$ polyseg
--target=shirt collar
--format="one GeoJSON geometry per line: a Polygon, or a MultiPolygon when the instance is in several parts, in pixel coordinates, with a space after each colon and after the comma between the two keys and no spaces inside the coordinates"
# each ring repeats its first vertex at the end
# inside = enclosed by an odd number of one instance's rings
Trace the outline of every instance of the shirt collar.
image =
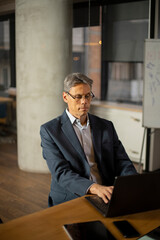
{"type": "MultiPolygon", "coordinates": [[[[66,109],[66,113],[68,116],[72,124],[77,123],[78,123],[78,126],[80,124],[81,126],[80,120],[74,117],[68,110],[69,109],[66,109]]],[[[89,124],[89,119],[87,114],[87,126],[86,124],[87,128],[89,124]]]]}
{"type": "Polygon", "coordinates": [[[76,119],[68,110],[69,109],[66,109],[66,113],[68,116],[72,124],[74,123],[76,119]]]}

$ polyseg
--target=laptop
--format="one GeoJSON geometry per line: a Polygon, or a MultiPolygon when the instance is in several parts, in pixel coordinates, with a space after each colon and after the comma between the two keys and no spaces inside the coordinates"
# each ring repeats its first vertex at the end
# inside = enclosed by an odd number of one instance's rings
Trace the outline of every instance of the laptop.
{"type": "Polygon", "coordinates": [[[153,210],[160,208],[160,172],[153,172],[151,173],[146,173],[134,175],[122,176],[116,177],[113,192],[110,201],[106,204],[103,200],[96,195],[84,197],[104,216],[107,217],[113,217],[130,214],[146,211],[153,210]]]}

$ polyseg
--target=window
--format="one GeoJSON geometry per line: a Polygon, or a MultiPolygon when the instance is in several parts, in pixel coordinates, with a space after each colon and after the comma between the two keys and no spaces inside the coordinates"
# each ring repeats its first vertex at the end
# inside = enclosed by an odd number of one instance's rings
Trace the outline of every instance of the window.
{"type": "Polygon", "coordinates": [[[107,6],[105,1],[94,8],[92,1],[90,1],[90,11],[82,7],[82,4],[74,9],[75,10],[73,28],[73,66],[72,71],[80,71],[92,78],[94,82],[93,90],[97,99],[109,101],[120,102],[135,104],[142,104],[143,90],[143,68],[144,46],[144,40],[148,38],[149,10],[149,0],[144,0],[142,1],[132,1],[128,2],[110,1],[109,0],[107,6]],[[91,27],[87,21],[89,17],[89,11],[91,20],[95,16],[96,21],[90,21],[91,27]]]}
{"type": "Polygon", "coordinates": [[[72,33],[73,38],[72,43],[73,41],[73,47],[72,51],[73,57],[72,71],[75,72],[81,72],[85,74],[89,77],[94,80],[93,89],[93,91],[97,99],[100,99],[100,92],[101,72],[101,27],[99,26],[91,26],[93,27],[73,28],[73,35],[72,33]]]}
{"type": "Polygon", "coordinates": [[[144,46],[144,41],[148,36],[149,1],[140,1],[139,2],[135,2],[115,4],[111,4],[103,7],[103,19],[102,23],[103,27],[102,37],[102,81],[101,96],[103,100],[136,104],[142,104],[143,90],[143,68],[144,46]]]}
{"type": "Polygon", "coordinates": [[[101,73],[101,16],[101,9],[99,5],[94,4],[94,2],[90,1],[90,9],[89,6],[89,1],[84,3],[74,4],[73,11],[73,22],[72,55],[73,55],[72,70],[74,72],[80,72],[85,74],[94,80],[93,91],[97,99],[100,99],[101,73]]]}
{"type": "Polygon", "coordinates": [[[143,63],[138,63],[112,62],[114,63],[109,63],[108,86],[108,91],[107,98],[109,101],[120,102],[124,102],[136,104],[142,104],[143,90],[143,63]]]}
{"type": "Polygon", "coordinates": [[[0,95],[7,95],[6,90],[11,87],[15,87],[15,36],[14,29],[15,27],[14,16],[12,15],[8,17],[6,16],[0,18],[0,95]]]}
{"type": "Polygon", "coordinates": [[[6,90],[10,85],[10,68],[9,51],[10,47],[9,36],[9,21],[1,21],[0,24],[0,59],[0,89],[2,90],[6,90]]]}

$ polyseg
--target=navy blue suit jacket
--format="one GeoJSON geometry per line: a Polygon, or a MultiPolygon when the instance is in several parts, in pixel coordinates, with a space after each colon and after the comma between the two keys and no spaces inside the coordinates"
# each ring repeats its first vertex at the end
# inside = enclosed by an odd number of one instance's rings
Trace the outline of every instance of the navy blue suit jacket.
{"type": "MultiPolygon", "coordinates": [[[[90,175],[90,168],[86,158],[85,154],[72,125],[65,111],[62,115],[42,125],[40,130],[41,138],[41,144],[43,151],[43,156],[47,163],[52,176],[51,184],[50,197],[54,205],[76,198],[76,197],[85,195],[88,188],[93,182],[89,179],[90,175]]],[[[90,123],[95,157],[103,183],[103,185],[110,186],[114,183],[115,176],[123,175],[136,174],[136,171],[132,163],[129,159],[122,144],[119,139],[112,123],[109,121],[90,114],[88,114],[90,123]]]]}

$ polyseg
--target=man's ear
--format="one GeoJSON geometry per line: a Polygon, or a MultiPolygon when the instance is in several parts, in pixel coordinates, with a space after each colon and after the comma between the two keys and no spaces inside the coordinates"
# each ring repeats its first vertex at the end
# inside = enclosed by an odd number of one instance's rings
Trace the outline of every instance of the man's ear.
{"type": "Polygon", "coordinates": [[[67,96],[68,98],[68,94],[65,92],[63,92],[63,98],[64,102],[68,103],[67,96]]]}

